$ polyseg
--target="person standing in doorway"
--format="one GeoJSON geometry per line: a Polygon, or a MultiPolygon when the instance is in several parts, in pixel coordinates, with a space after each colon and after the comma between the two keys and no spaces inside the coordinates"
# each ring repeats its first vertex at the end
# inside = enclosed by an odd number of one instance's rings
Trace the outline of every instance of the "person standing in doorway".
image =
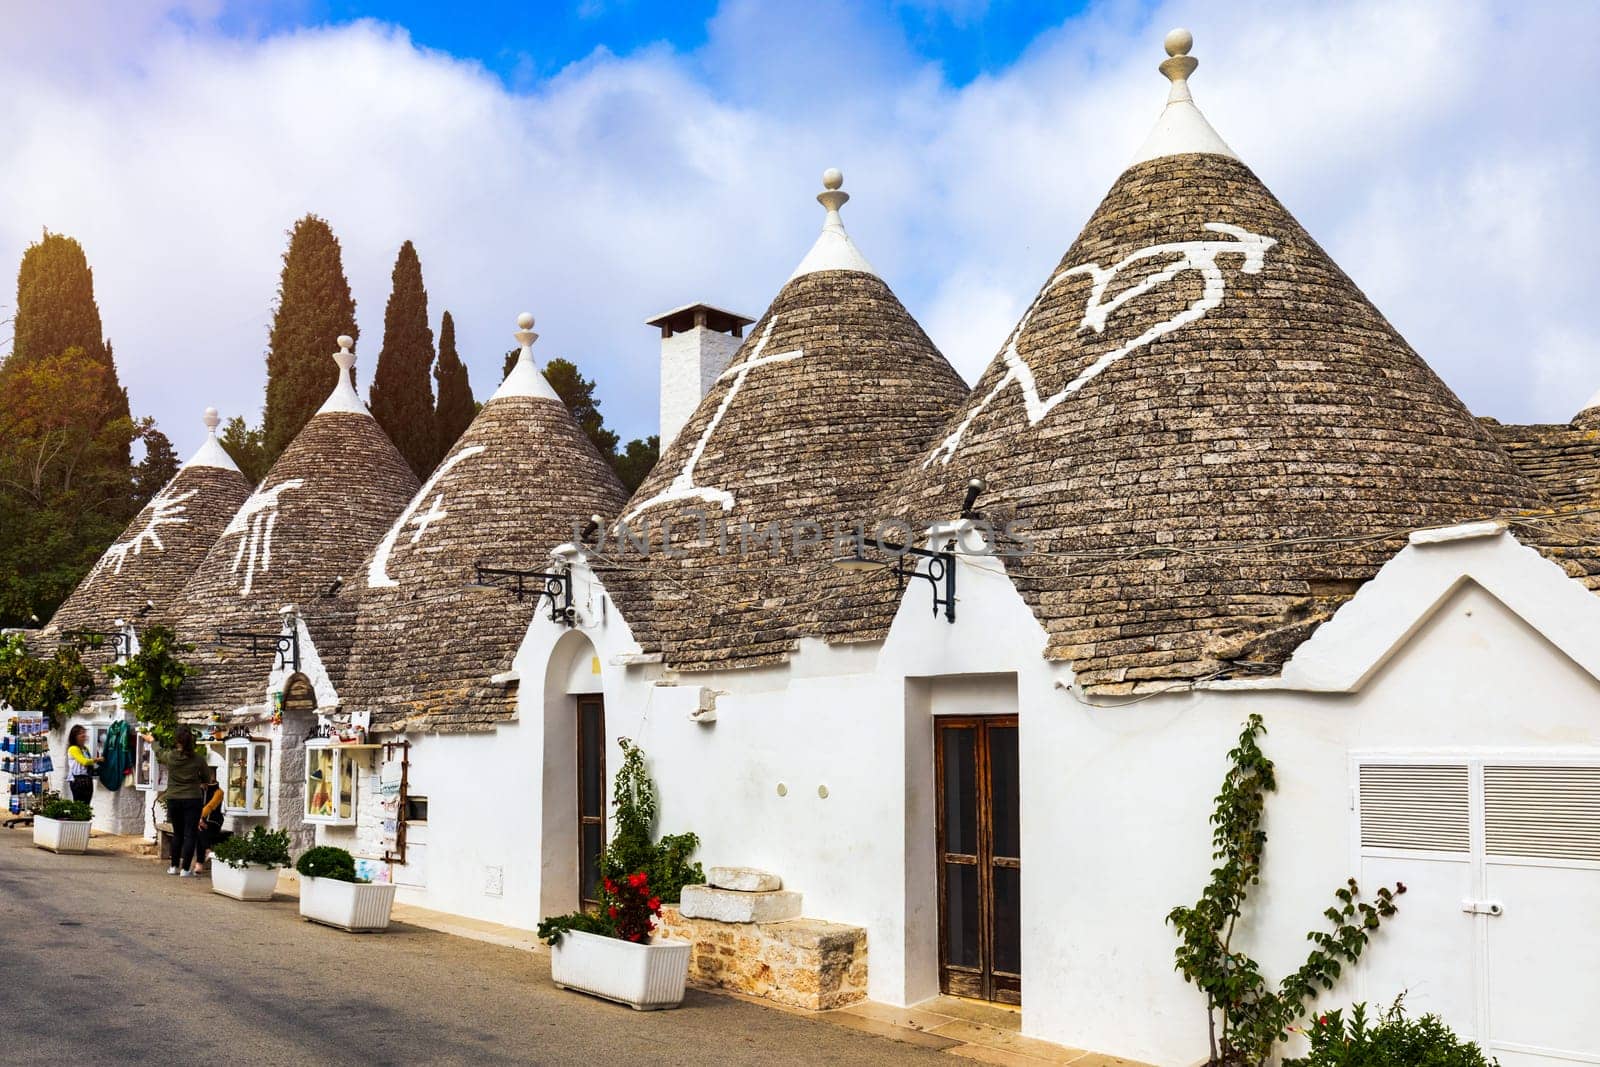
{"type": "MultiPolygon", "coordinates": [[[[209,765],[205,755],[197,752],[195,739],[191,728],[185,725],[177,728],[174,747],[169,749],[157,746],[156,753],[158,761],[168,769],[168,779],[165,800],[172,832],[171,855],[168,873],[191,878],[191,867],[199,839],[199,827],[208,778],[209,765]]],[[[144,733],[146,742],[154,743],[154,737],[144,733]]]]}
{"type": "Polygon", "coordinates": [[[85,726],[80,724],[73,727],[69,733],[66,754],[64,775],[69,794],[73,800],[90,804],[93,794],[94,770],[99,761],[88,753],[88,734],[85,726]]]}

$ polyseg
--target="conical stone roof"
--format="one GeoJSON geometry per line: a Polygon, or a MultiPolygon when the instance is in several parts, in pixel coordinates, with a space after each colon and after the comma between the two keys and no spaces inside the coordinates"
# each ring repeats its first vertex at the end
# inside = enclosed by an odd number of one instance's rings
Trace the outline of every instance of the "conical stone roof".
{"type": "MultiPolygon", "coordinates": [[[[177,612],[180,592],[252,489],[216,439],[217,412],[209,408],[204,415],[209,434],[205,442],[168,483],[143,508],[58,609],[41,636],[50,648],[72,631],[112,631],[120,618],[141,629],[156,624],[171,625],[177,612]]],[[[110,646],[103,646],[98,653],[84,655],[87,662],[111,661],[110,646]]]]}
{"type": "Polygon", "coordinates": [[[550,550],[573,539],[591,515],[617,516],[627,496],[618,478],[533,363],[533,316],[523,315],[517,337],[523,348],[516,366],[402,513],[395,519],[358,574],[359,624],[341,697],[347,707],[371,711],[374,730],[480,731],[515,716],[514,691],[490,678],[508,670],[536,612],[549,612],[550,603],[531,596],[519,601],[507,589],[472,590],[476,566],[550,572],[550,550]]]}
{"type": "Polygon", "coordinates": [[[358,398],[350,382],[351,340],[342,337],[336,359],[342,368],[331,396],[290,444],[255,491],[237,509],[184,589],[184,610],[178,628],[181,637],[197,646],[192,658],[199,671],[181,690],[181,715],[192,720],[214,712],[229,714],[242,705],[262,703],[272,663],[270,657],[217,646],[217,634],[224,629],[271,635],[282,629],[281,608],[292,604],[302,616],[324,670],[338,681],[354,635],[355,599],[351,588],[362,561],[419,487],[414,474],[358,398]]]}
{"type": "MultiPolygon", "coordinates": [[[[1021,521],[1033,553],[1004,561],[1006,569],[1048,634],[1047,657],[1073,663],[1078,682],[1091,691],[1117,694],[1250,669],[1271,669],[1405,542],[1396,532],[1545,505],[1484,428],[1194,108],[1188,89],[1188,35],[1175,30],[1162,69],[1174,83],[1168,109],[1137,161],[1119,177],[957,414],[890,492],[886,511],[953,519],[969,478],[988,480],[979,508],[993,524],[1021,521]]],[[[869,607],[830,619],[830,637],[844,640],[882,637],[892,615],[869,607]]],[[[871,575],[853,584],[883,590],[883,579],[871,575]]]]}
{"type": "Polygon", "coordinates": [[[967,391],[965,385],[849,238],[840,219],[842,175],[829,170],[818,198],[826,210],[824,231],[622,513],[627,530],[609,529],[594,558],[641,648],[684,670],[744,667],[781,661],[808,631],[802,617],[814,591],[802,565],[827,558],[836,551],[831,538],[860,522],[887,478],[920,451],[967,391]]]}

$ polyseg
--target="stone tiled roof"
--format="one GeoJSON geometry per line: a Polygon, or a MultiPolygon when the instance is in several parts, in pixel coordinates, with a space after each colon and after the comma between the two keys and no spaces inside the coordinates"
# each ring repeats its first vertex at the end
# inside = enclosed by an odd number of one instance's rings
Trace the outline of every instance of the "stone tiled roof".
{"type": "Polygon", "coordinates": [[[1558,505],[1586,507],[1600,505],[1600,427],[1571,424],[1541,425],[1503,425],[1491,419],[1483,419],[1491,433],[1526,476],[1531,479],[1551,502],[1558,505]]]}
{"type": "Polygon", "coordinates": [[[595,563],[644,652],[661,653],[668,664],[687,670],[749,667],[781,661],[811,629],[806,617],[816,589],[803,564],[832,556],[831,535],[860,521],[885,482],[926,445],[967,389],[881,278],[861,270],[820,269],[798,274],[787,283],[624,511],[633,535],[648,539],[652,554],[646,560],[609,530],[595,563]],[[674,559],[663,555],[663,530],[670,524],[674,559]],[[778,523],[777,544],[761,535],[778,523]]]}
{"type": "Polygon", "coordinates": [[[300,611],[330,677],[340,679],[353,635],[353,586],[360,564],[419,486],[414,474],[369,414],[328,408],[315,415],[284,452],[258,488],[235,513],[185,587],[178,629],[180,637],[197,645],[193,660],[200,671],[180,691],[181,714],[190,720],[264,701],[271,658],[216,646],[216,635],[223,629],[275,634],[281,627],[280,608],[292,604],[300,611]],[[341,592],[326,596],[336,577],[345,580],[341,592]]]}
{"type": "MultiPolygon", "coordinates": [[[[1072,663],[1079,682],[1092,692],[1125,693],[1237,671],[1236,659],[1272,668],[1405,543],[1401,532],[1547,504],[1483,427],[1243,163],[1219,154],[1187,153],[1138,162],[1122,174],[959,412],[889,494],[886,511],[951,518],[969,477],[984,476],[990,486],[978,505],[992,522],[1022,521],[1036,553],[1007,561],[1004,567],[1048,634],[1047,657],[1072,663]]],[[[846,581],[847,609],[827,617],[833,640],[881,638],[891,618],[893,581],[871,575],[846,581]]]]}
{"type": "Polygon", "coordinates": [[[627,496],[615,474],[559,400],[536,395],[496,395],[484,407],[356,576],[361,620],[340,697],[347,708],[371,710],[374,730],[485,730],[515,715],[514,689],[490,683],[491,676],[507,671],[536,611],[549,611],[550,603],[532,596],[519,602],[507,590],[470,590],[477,563],[506,569],[551,570],[550,549],[571,540],[590,515],[617,516],[627,496]]]}

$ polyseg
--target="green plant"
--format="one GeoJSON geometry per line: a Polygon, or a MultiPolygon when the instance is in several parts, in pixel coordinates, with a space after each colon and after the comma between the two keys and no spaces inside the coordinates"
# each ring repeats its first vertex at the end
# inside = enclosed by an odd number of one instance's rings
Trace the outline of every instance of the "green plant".
{"type": "Polygon", "coordinates": [[[1368,1024],[1365,1003],[1352,1006],[1348,1023],[1341,1011],[1331,1011],[1303,1029],[1311,1045],[1309,1056],[1285,1061],[1283,1067],[1488,1067],[1499,1062],[1486,1057],[1477,1044],[1459,1039],[1438,1017],[1430,1014],[1414,1020],[1404,1018],[1403,995],[1381,1012],[1373,1026],[1368,1024]]]}
{"type": "Polygon", "coordinates": [[[302,854],[295,865],[297,871],[302,877],[325,878],[349,882],[357,882],[353,856],[347,850],[332,846],[315,846],[302,854]]]}
{"type": "Polygon", "coordinates": [[[658,841],[654,839],[657,810],[656,789],[647,769],[643,750],[627,738],[618,738],[624,759],[614,778],[613,791],[615,833],[599,860],[603,877],[618,881],[643,871],[659,900],[677,902],[683,885],[704,882],[703,866],[689,859],[699,845],[698,836],[691,832],[663,836],[658,841]]]}
{"type": "Polygon", "coordinates": [[[661,910],[661,901],[652,888],[645,872],[637,871],[619,879],[604,878],[600,892],[600,908],[595,912],[580,911],[543,920],[537,928],[537,935],[548,944],[557,945],[566,933],[573,930],[639,943],[648,940],[661,910]]]}
{"type": "Polygon", "coordinates": [[[538,924],[536,934],[541,940],[552,946],[560,943],[566,933],[573,931],[584,932],[614,938],[618,936],[616,922],[604,913],[579,911],[544,919],[538,924]]]}
{"type": "Polygon", "coordinates": [[[56,796],[45,800],[38,810],[38,815],[46,818],[63,821],[84,822],[92,819],[93,814],[91,805],[85,802],[65,799],[56,796]]]}
{"type": "Polygon", "coordinates": [[[1309,1003],[1324,989],[1331,989],[1345,964],[1355,964],[1381,921],[1396,914],[1394,897],[1405,892],[1404,883],[1377,891],[1376,903],[1363,902],[1354,878],[1335,891],[1336,904],[1323,912],[1332,929],[1313,931],[1306,936],[1315,946],[1302,966],[1272,989],[1253,958],[1233,948],[1233,936],[1251,887],[1259,883],[1267,835],[1261,828],[1266,794],[1276,789],[1275,768],[1256,741],[1266,731],[1259,714],[1248,718],[1237,746],[1228,753],[1230,764],[1211,817],[1216,868],[1196,905],[1174,908],[1167,917],[1182,939],[1175,953],[1176,969],[1206,996],[1211,1063],[1255,1066],[1266,1062],[1277,1042],[1287,1039],[1289,1028],[1309,1011],[1309,1003]]]}
{"type": "Polygon", "coordinates": [[[163,747],[172,747],[177,724],[177,703],[178,691],[186,679],[195,673],[195,668],[183,662],[179,656],[194,651],[194,646],[179,641],[174,631],[164,626],[151,626],[140,635],[138,651],[126,657],[124,661],[106,668],[125,706],[163,747]]]}
{"type": "Polygon", "coordinates": [[[62,646],[48,660],[31,654],[21,634],[0,635],[0,702],[18,710],[36,710],[44,712],[52,728],[58,728],[84,705],[93,684],[93,677],[75,648],[62,646]]]}
{"type": "Polygon", "coordinates": [[[213,856],[232,867],[244,867],[250,864],[272,867],[287,867],[290,863],[288,833],[282,830],[269,830],[261,826],[256,826],[247,834],[238,834],[220,841],[212,848],[213,856]]]}

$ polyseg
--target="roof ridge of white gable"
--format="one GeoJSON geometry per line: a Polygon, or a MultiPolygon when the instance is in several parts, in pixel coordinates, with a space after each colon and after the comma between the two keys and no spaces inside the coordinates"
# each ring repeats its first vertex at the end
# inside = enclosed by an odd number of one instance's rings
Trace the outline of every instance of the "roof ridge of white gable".
{"type": "Polygon", "coordinates": [[[340,335],[337,339],[339,349],[331,356],[339,366],[339,373],[332,391],[316,414],[339,412],[371,416],[369,409],[361,400],[351,380],[351,369],[354,365],[353,338],[348,335],[340,335]]]}
{"type": "Polygon", "coordinates": [[[535,365],[531,349],[539,335],[532,330],[535,320],[531,313],[523,312],[517,318],[518,329],[513,335],[521,347],[518,359],[497,390],[490,398],[489,402],[502,398],[519,396],[543,398],[561,402],[560,397],[535,365]]]}
{"type": "Polygon", "coordinates": [[[1214,154],[1236,159],[1237,155],[1223,140],[1194,103],[1187,80],[1198,66],[1198,61],[1188,54],[1193,45],[1193,35],[1187,29],[1177,28],[1165,35],[1164,46],[1168,56],[1158,67],[1171,83],[1167,104],[1133,161],[1137,164],[1168,156],[1191,153],[1214,154]]]}
{"type": "Polygon", "coordinates": [[[242,473],[227,452],[219,443],[216,432],[220,417],[215,407],[206,407],[203,418],[208,431],[207,438],[191,457],[181,466],[180,470],[196,467],[212,467],[242,473]]]}
{"type": "Polygon", "coordinates": [[[877,272],[854,244],[844,227],[839,210],[850,198],[850,194],[842,190],[843,174],[836,168],[830,168],[823,173],[824,190],[815,197],[824,207],[826,212],[822,230],[816,241],[790,277],[790,281],[807,274],[833,270],[852,271],[877,276],[877,272]]]}

